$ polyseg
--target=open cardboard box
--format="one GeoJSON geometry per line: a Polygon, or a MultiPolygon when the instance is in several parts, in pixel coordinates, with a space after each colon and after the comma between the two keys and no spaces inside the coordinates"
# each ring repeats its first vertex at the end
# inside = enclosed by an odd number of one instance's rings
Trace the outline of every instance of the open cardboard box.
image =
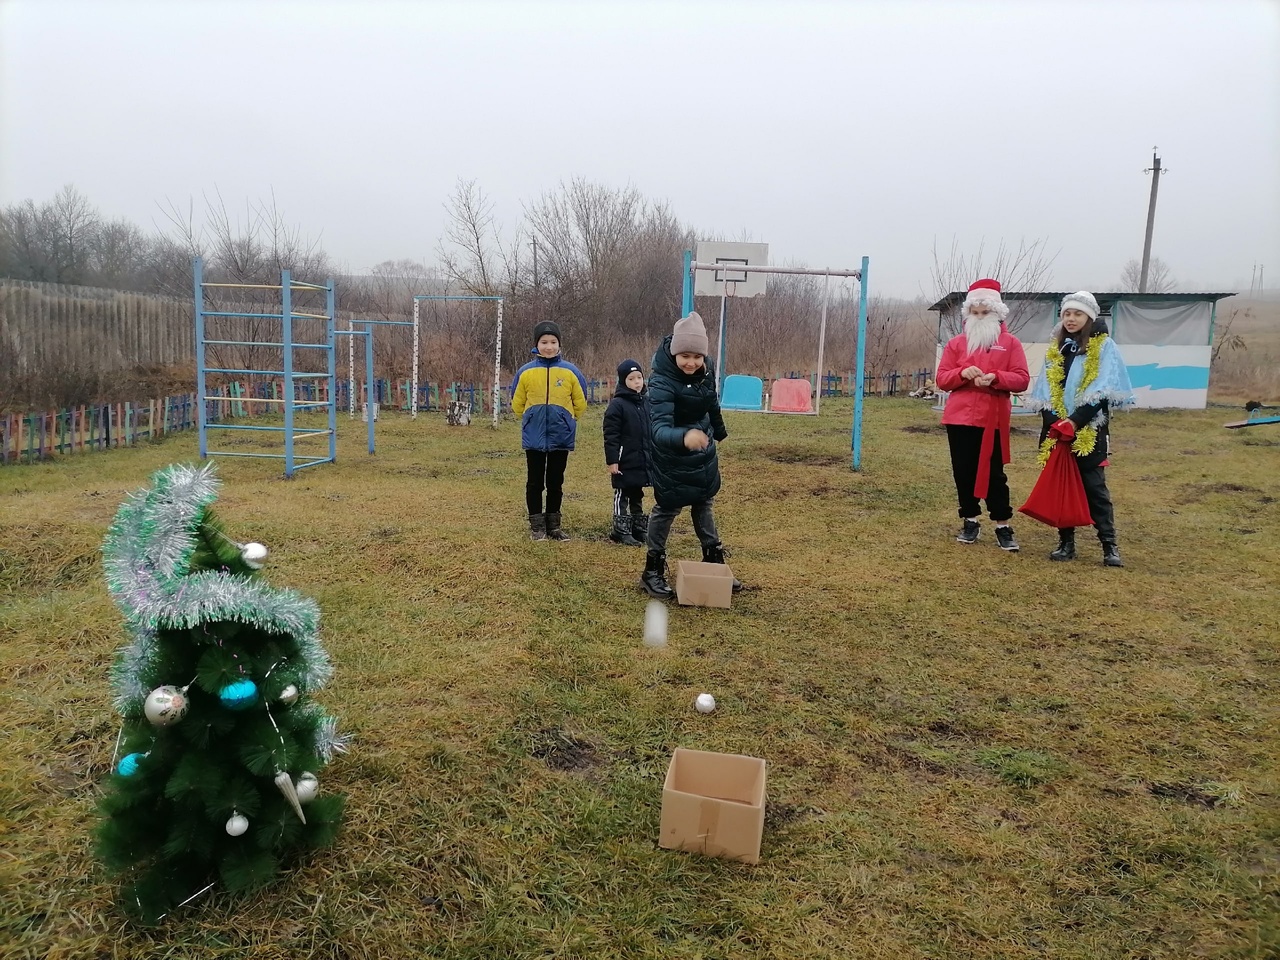
{"type": "Polygon", "coordinates": [[[676,593],[678,604],[726,608],[731,607],[733,574],[727,564],[709,563],[683,560],[676,563],[676,593]]]}
{"type": "Polygon", "coordinates": [[[766,762],[758,758],[677,748],[674,752],[664,784],[661,814],[659,847],[690,851],[754,864],[758,863],[764,822],[766,785],[766,762]]]}

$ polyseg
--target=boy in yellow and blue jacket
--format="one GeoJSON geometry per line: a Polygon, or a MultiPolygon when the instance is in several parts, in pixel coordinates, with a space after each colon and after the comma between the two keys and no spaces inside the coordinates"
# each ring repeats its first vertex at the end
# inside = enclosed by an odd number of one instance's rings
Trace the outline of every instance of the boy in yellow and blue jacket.
{"type": "Polygon", "coordinates": [[[532,540],[570,540],[561,528],[562,518],[563,480],[569,452],[576,447],[576,421],[586,412],[585,379],[576,366],[563,359],[560,349],[560,328],[555,322],[543,321],[534,327],[534,358],[516,373],[512,410],[522,421],[522,444],[527,460],[526,498],[532,540]],[[546,492],[545,513],[542,498],[544,485],[546,492]]]}

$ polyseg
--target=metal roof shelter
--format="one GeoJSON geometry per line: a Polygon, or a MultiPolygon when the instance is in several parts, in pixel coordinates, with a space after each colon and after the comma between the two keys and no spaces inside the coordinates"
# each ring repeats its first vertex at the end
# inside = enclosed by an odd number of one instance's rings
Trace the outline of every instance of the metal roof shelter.
{"type": "MultiPolygon", "coordinates": [[[[1128,366],[1139,406],[1203,409],[1206,405],[1211,349],[1218,301],[1236,294],[1226,292],[1157,293],[1105,292],[1093,293],[1128,366]]],[[[1058,318],[1059,303],[1069,292],[1004,292],[1001,299],[1009,306],[1008,328],[1025,344],[1033,377],[1037,375],[1058,318]]],[[[961,329],[960,309],[967,293],[958,291],[947,294],[928,309],[939,313],[938,332],[939,352],[944,341],[961,329]]]]}

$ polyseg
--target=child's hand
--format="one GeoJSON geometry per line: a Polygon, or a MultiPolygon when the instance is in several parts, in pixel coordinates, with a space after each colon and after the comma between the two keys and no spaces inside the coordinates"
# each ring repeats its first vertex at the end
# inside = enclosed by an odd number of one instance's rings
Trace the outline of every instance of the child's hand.
{"type": "Polygon", "coordinates": [[[992,385],[996,378],[996,373],[987,373],[973,379],[975,385],[984,387],[988,387],[992,385]]]}
{"type": "Polygon", "coordinates": [[[621,475],[622,471],[619,464],[615,463],[611,464],[608,464],[608,470],[609,474],[614,475],[621,475]]]}
{"type": "Polygon", "coordinates": [[[968,380],[974,380],[979,377],[983,376],[983,371],[975,365],[970,365],[962,370],[961,373],[962,378],[968,380]]]}
{"type": "Polygon", "coordinates": [[[706,449],[710,443],[710,439],[703,431],[696,429],[690,429],[685,433],[683,442],[685,447],[691,451],[700,451],[706,449]]]}

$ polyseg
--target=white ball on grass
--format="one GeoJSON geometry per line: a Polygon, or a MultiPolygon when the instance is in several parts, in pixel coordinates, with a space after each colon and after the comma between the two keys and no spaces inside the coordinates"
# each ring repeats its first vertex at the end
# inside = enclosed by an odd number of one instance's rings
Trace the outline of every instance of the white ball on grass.
{"type": "Polygon", "coordinates": [[[700,693],[695,700],[695,707],[697,711],[704,714],[708,714],[712,712],[716,709],[716,700],[710,693],[700,693]]]}

